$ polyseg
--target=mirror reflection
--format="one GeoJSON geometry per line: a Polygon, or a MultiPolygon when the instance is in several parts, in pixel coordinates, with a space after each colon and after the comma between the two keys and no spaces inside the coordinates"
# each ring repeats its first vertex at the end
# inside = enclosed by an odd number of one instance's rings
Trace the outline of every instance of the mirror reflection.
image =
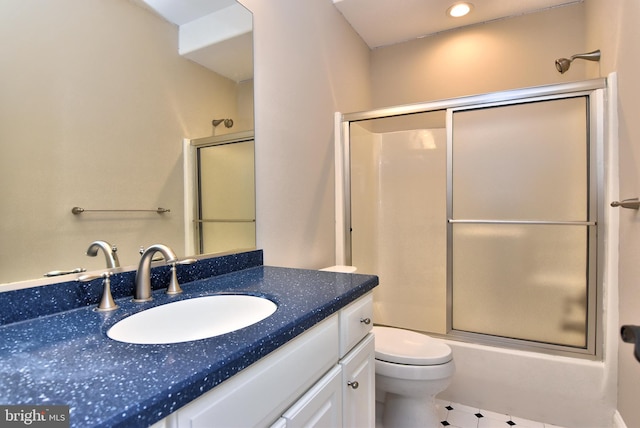
{"type": "MultiPolygon", "coordinates": [[[[212,56],[234,62],[233,56],[223,56],[224,51],[240,52],[251,32],[228,36],[229,44],[219,39],[206,48],[181,52],[182,24],[171,22],[140,0],[58,0],[49,3],[38,0],[7,0],[0,3],[0,33],[3,38],[4,55],[0,63],[0,137],[3,143],[0,161],[0,284],[44,277],[45,272],[81,268],[89,271],[106,268],[104,256],[90,257],[85,254],[92,241],[103,240],[116,245],[121,267],[138,264],[140,248],[161,242],[173,248],[180,257],[193,253],[185,245],[183,140],[253,129],[253,77],[236,71],[245,67],[213,70],[212,56]],[[213,119],[232,118],[234,127],[213,126],[213,119]],[[72,207],[85,208],[85,212],[73,214],[72,207]],[[169,211],[158,213],[159,206],[169,211]]],[[[248,55],[239,55],[235,62],[245,61],[248,55]]]]}
{"type": "Polygon", "coordinates": [[[195,221],[193,223],[198,253],[216,253],[256,247],[255,212],[254,138],[252,131],[220,137],[214,137],[192,140],[191,144],[195,149],[197,177],[195,221]]]}

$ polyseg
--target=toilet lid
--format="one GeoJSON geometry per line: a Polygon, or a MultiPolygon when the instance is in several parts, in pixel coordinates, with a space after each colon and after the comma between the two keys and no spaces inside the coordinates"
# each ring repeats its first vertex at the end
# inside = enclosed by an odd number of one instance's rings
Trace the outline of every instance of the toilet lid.
{"type": "Polygon", "coordinates": [[[374,326],[373,331],[375,335],[375,359],[393,363],[425,366],[443,364],[452,360],[452,355],[451,348],[445,344],[424,334],[402,329],[387,327],[374,326]]]}

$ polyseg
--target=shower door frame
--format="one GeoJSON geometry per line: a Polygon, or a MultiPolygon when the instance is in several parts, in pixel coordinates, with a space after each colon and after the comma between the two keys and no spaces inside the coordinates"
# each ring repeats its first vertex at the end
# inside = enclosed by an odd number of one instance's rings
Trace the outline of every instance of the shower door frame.
{"type": "MultiPolygon", "coordinates": [[[[201,219],[201,194],[199,149],[240,143],[255,142],[254,130],[240,132],[194,139],[184,139],[183,144],[184,169],[185,231],[185,249],[187,253],[203,254],[203,232],[202,227],[203,223],[212,222],[226,223],[229,219],[217,220],[201,219]]],[[[254,217],[236,221],[242,223],[254,223],[254,236],[256,236],[256,218],[254,206],[254,217]]],[[[254,205],[255,203],[255,152],[254,154],[254,177],[253,181],[254,205]]],[[[255,245],[245,250],[256,249],[255,245]]],[[[219,253],[224,254],[233,249],[219,253]]]]}
{"type": "Polygon", "coordinates": [[[445,337],[451,339],[545,353],[601,360],[603,345],[603,316],[604,226],[604,128],[606,79],[601,78],[576,82],[510,90],[478,95],[343,114],[335,113],[336,130],[335,154],[336,182],[336,264],[352,265],[351,228],[350,123],[360,121],[436,111],[447,111],[446,131],[448,148],[447,159],[447,220],[451,219],[451,157],[449,152],[452,139],[452,112],[483,106],[496,106],[583,96],[587,97],[590,150],[590,157],[595,155],[596,165],[588,170],[596,173],[590,174],[589,185],[595,187],[595,197],[590,198],[589,214],[597,218],[589,218],[594,232],[589,234],[589,251],[596,251],[595,266],[590,266],[589,282],[596,282],[588,285],[587,330],[587,348],[577,348],[516,339],[503,338],[476,333],[459,332],[452,329],[451,236],[452,221],[447,221],[447,333],[445,337]]]}

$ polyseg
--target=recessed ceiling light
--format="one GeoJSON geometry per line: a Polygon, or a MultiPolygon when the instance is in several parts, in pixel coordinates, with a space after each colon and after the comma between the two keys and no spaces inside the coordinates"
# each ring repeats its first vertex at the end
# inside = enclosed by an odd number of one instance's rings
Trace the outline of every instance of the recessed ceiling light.
{"type": "Polygon", "coordinates": [[[473,3],[463,2],[461,3],[457,3],[451,6],[447,11],[447,15],[455,18],[464,16],[468,14],[473,8],[473,3]]]}

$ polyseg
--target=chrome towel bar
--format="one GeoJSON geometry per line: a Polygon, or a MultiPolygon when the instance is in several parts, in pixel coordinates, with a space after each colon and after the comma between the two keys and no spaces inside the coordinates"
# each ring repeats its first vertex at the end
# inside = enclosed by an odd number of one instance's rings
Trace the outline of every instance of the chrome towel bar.
{"type": "Polygon", "coordinates": [[[71,211],[74,215],[78,215],[84,212],[155,212],[159,214],[170,212],[170,209],[163,208],[151,209],[146,209],[148,210],[142,209],[86,209],[76,206],[71,209],[71,211]]]}

